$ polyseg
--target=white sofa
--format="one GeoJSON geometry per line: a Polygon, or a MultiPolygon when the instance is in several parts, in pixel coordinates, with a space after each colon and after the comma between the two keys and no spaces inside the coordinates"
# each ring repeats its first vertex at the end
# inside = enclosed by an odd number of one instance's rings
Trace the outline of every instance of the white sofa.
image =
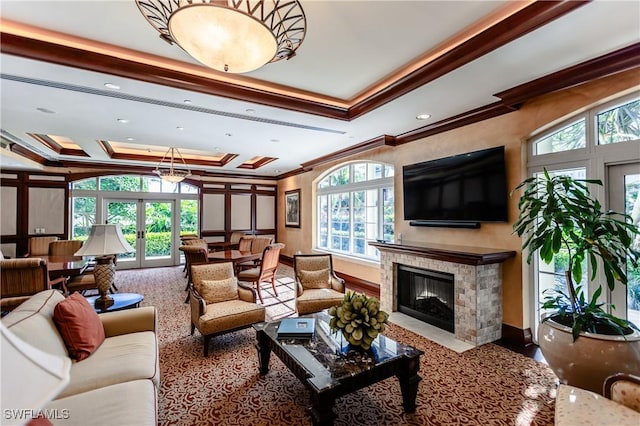
{"type": "MultiPolygon", "coordinates": [[[[158,343],[156,334],[157,320],[155,307],[143,307],[135,309],[99,314],[107,338],[92,355],[71,365],[69,383],[55,399],[42,408],[57,413],[66,413],[60,418],[50,419],[54,425],[157,425],[157,389],[160,379],[158,343]]],[[[48,290],[36,294],[2,319],[2,323],[19,338],[39,349],[55,355],[68,357],[68,352],[53,320],[54,306],[65,298],[57,290],[48,290]]],[[[16,388],[29,385],[26,383],[15,383],[16,388]]]]}

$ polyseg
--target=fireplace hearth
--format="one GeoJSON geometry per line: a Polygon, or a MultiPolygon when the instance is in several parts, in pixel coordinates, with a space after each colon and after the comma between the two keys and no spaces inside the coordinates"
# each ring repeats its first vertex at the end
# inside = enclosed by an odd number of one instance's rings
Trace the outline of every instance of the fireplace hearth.
{"type": "Polygon", "coordinates": [[[453,333],[455,328],[454,315],[455,304],[454,300],[454,278],[451,274],[411,267],[404,265],[398,265],[397,274],[398,297],[397,302],[398,311],[445,330],[453,333]]]}

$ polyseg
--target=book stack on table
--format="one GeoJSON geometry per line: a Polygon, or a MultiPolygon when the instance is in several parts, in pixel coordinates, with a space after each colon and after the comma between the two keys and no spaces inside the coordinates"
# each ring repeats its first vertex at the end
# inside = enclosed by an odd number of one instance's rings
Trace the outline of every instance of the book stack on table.
{"type": "Polygon", "coordinates": [[[277,338],[282,339],[309,339],[313,337],[315,332],[315,318],[289,318],[281,320],[277,333],[277,338]]]}

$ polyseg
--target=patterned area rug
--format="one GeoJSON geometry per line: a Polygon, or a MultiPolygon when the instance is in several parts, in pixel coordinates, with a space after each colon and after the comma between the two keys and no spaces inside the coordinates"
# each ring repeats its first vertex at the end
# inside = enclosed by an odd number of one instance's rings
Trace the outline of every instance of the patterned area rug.
{"type": "MultiPolygon", "coordinates": [[[[208,359],[203,357],[203,340],[197,331],[190,337],[189,305],[184,303],[185,283],[181,267],[118,271],[116,282],[121,292],[136,292],[145,295],[144,305],[156,306],[159,313],[159,332],[161,383],[159,394],[159,425],[311,425],[306,411],[309,395],[302,383],[275,356],[271,357],[269,375],[259,377],[254,333],[252,328],[213,338],[208,359]]],[[[552,425],[556,384],[556,377],[547,366],[494,344],[488,344],[459,354],[391,323],[385,334],[397,341],[412,345],[422,350],[420,374],[423,379],[419,386],[416,413],[410,414],[403,413],[398,379],[391,378],[337,400],[334,409],[338,425],[552,425]]],[[[294,314],[292,268],[283,267],[278,278],[278,298],[266,284],[263,293],[269,317],[275,319],[294,314]]]]}

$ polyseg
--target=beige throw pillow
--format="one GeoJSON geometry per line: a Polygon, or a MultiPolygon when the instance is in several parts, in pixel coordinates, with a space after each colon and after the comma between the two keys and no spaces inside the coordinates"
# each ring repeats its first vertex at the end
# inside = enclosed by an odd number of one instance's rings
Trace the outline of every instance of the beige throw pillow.
{"type": "Polygon", "coordinates": [[[199,288],[195,287],[207,304],[217,303],[226,301],[239,299],[238,292],[237,277],[232,277],[221,280],[203,280],[199,288]]]}
{"type": "Polygon", "coordinates": [[[303,285],[303,287],[311,289],[317,289],[330,288],[329,275],[329,268],[313,271],[300,270],[298,273],[298,276],[303,285]]]}

